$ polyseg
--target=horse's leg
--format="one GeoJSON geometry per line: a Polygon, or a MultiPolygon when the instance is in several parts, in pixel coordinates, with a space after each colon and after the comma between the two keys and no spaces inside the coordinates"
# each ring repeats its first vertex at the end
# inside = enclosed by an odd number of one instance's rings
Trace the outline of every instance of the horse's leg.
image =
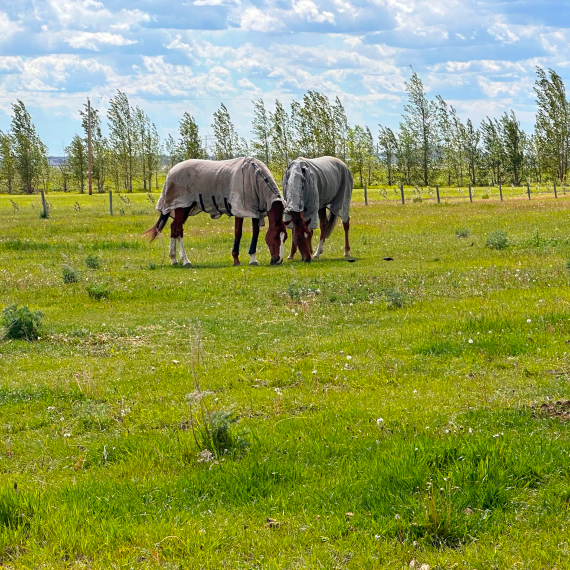
{"type": "Polygon", "coordinates": [[[252,238],[249,250],[250,260],[249,265],[253,265],[257,266],[258,262],[256,258],[256,253],[257,245],[259,234],[259,219],[255,218],[252,218],[252,238]]]}
{"type": "Polygon", "coordinates": [[[178,208],[174,210],[174,218],[171,224],[171,234],[170,241],[169,256],[171,260],[171,265],[176,265],[177,263],[176,246],[178,239],[182,237],[183,233],[183,220],[184,212],[182,208],[178,208]]]}
{"type": "Polygon", "coordinates": [[[238,266],[240,265],[239,256],[240,240],[241,242],[243,223],[243,218],[237,217],[235,219],[235,232],[234,243],[232,251],[232,255],[234,260],[233,265],[238,266]]]}
{"type": "Polygon", "coordinates": [[[297,251],[297,247],[295,243],[291,240],[292,241],[291,245],[291,249],[290,254],[287,259],[292,260],[297,251]]]}
{"type": "Polygon", "coordinates": [[[171,235],[169,256],[173,265],[177,264],[176,249],[176,245],[178,241],[181,264],[185,267],[190,267],[191,264],[186,255],[183,243],[183,225],[189,214],[190,208],[177,208],[175,211],[175,216],[171,226],[171,235]]]}
{"type": "Polygon", "coordinates": [[[350,256],[350,250],[351,250],[349,242],[349,236],[350,218],[348,218],[346,222],[343,222],[343,226],[345,233],[345,247],[344,256],[346,257],[350,256]]]}
{"type": "Polygon", "coordinates": [[[318,211],[320,230],[320,237],[316,252],[313,256],[313,259],[318,259],[324,251],[325,236],[327,219],[326,211],[326,207],[322,208],[318,211]]]}

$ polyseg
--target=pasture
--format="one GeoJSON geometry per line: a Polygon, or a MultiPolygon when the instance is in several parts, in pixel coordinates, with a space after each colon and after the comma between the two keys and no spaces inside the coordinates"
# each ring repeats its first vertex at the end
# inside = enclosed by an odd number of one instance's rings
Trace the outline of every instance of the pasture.
{"type": "MultiPolygon", "coordinates": [[[[14,302],[44,312],[40,341],[0,340],[0,568],[191,568],[272,569],[317,568],[359,569],[421,567],[448,569],[564,568],[570,566],[570,427],[570,379],[569,199],[552,199],[435,203],[355,202],[351,212],[352,264],[342,259],[343,227],[336,228],[320,261],[309,264],[288,261],[270,268],[268,249],[260,238],[258,267],[232,267],[233,219],[191,218],[185,226],[185,244],[193,269],[168,266],[168,232],[149,246],[139,235],[157,220],[147,195],[133,194],[128,205],[115,197],[115,217],[109,217],[107,196],[50,195],[51,218],[39,219],[39,197],[14,197],[21,211],[17,214],[6,196],[0,196],[0,309],[14,302]],[[204,453],[204,421],[211,413],[223,423],[223,412],[234,412],[229,453],[204,453]],[[490,232],[504,230],[510,242],[504,250],[485,247],[490,232]],[[62,266],[76,271],[76,282],[63,283],[62,266]]],[[[250,224],[246,220],[241,258],[246,261],[250,224]]]]}

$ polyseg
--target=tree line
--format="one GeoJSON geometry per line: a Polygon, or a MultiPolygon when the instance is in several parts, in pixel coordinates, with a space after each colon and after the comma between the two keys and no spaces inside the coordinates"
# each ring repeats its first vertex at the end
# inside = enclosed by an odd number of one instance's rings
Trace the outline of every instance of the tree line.
{"type": "Polygon", "coordinates": [[[486,118],[477,126],[469,119],[463,122],[454,108],[440,96],[429,99],[419,76],[414,71],[406,85],[407,100],[399,126],[396,130],[380,124],[376,139],[367,125],[350,125],[341,101],[337,96],[332,103],[325,94],[309,90],[300,101],[294,101],[287,107],[277,100],[271,112],[262,99],[253,102],[254,110],[250,139],[239,136],[224,103],[213,115],[211,143],[201,136],[195,118],[185,111],[179,123],[178,135],[161,141],[156,126],[140,107],[131,105],[126,94],[120,91],[111,99],[106,116],[109,134],[104,137],[100,112],[85,105],[81,112],[82,132],[72,138],[57,166],[50,165],[46,145],[42,143],[24,103],[19,100],[14,104],[10,130],[0,133],[0,190],[10,193],[19,192],[30,193],[39,188],[86,192],[88,165],[87,137],[90,122],[92,147],[92,171],[94,190],[101,192],[108,188],[123,191],[159,189],[159,176],[180,161],[193,158],[222,160],[250,154],[264,161],[279,181],[290,161],[298,157],[336,156],[348,164],[357,184],[456,185],[520,185],[527,182],[567,182],[570,156],[570,106],[562,79],[555,71],[537,67],[535,87],[537,110],[534,131],[528,134],[522,129],[514,111],[506,112],[499,118],[486,118]]]}

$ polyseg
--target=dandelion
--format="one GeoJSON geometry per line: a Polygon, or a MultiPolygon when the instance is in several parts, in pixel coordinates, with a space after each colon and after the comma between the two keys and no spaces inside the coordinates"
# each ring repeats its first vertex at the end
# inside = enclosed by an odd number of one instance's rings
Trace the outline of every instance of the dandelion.
{"type": "Polygon", "coordinates": [[[70,437],[72,435],[69,433],[65,433],[64,436],[66,438],[70,437]]]}
{"type": "Polygon", "coordinates": [[[527,319],[526,323],[527,321],[527,325],[529,323],[531,323],[531,319],[529,319],[531,318],[527,319]]]}
{"type": "Polygon", "coordinates": [[[472,428],[469,428],[469,434],[472,434],[473,432],[472,428]]]}
{"type": "Polygon", "coordinates": [[[316,369],[312,371],[312,374],[317,374],[317,370],[316,369]]]}
{"type": "Polygon", "coordinates": [[[348,355],[347,355],[346,359],[349,360],[353,359],[352,358],[352,356],[348,355]]]}
{"type": "Polygon", "coordinates": [[[380,427],[383,423],[383,418],[382,419],[381,417],[376,420],[377,427],[378,426],[380,427]]]}
{"type": "Polygon", "coordinates": [[[471,339],[469,339],[468,342],[469,344],[473,344],[473,340],[471,339]]]}

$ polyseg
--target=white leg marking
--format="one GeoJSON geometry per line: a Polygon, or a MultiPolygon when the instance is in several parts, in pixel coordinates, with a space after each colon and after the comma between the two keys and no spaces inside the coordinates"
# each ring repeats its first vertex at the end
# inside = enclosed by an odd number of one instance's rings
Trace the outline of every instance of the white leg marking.
{"type": "Polygon", "coordinates": [[[320,240],[316,251],[314,255],[313,256],[314,259],[318,259],[320,256],[324,251],[324,240],[320,240]]]}
{"type": "Polygon", "coordinates": [[[186,255],[183,243],[183,238],[178,238],[179,244],[179,249],[180,257],[182,265],[186,267],[191,265],[191,264],[186,255]]]}
{"type": "Polygon", "coordinates": [[[279,263],[282,263],[284,255],[284,244],[286,236],[287,235],[284,232],[280,233],[280,242],[279,259],[279,263]]]}
{"type": "Polygon", "coordinates": [[[177,264],[176,249],[176,238],[171,238],[170,241],[169,256],[171,260],[171,264],[173,265],[177,264]]]}
{"type": "Polygon", "coordinates": [[[258,262],[256,258],[256,253],[252,254],[250,254],[250,260],[249,265],[258,265],[258,262]]]}

